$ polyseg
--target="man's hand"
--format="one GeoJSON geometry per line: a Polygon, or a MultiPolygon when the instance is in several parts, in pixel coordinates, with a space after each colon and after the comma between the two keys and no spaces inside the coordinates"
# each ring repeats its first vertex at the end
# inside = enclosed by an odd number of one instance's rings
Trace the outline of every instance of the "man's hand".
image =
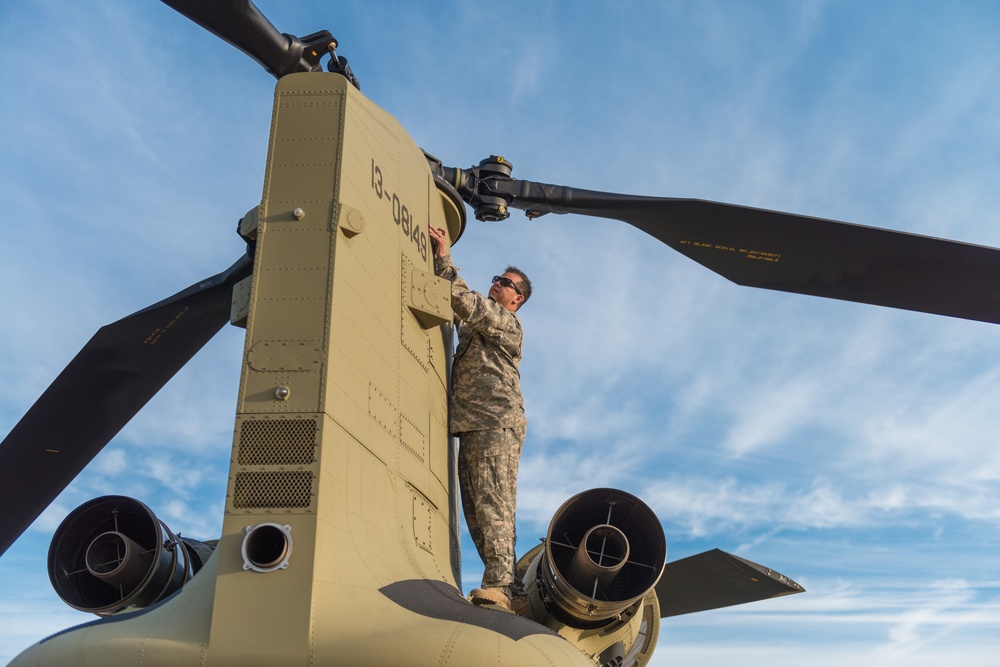
{"type": "Polygon", "coordinates": [[[428,225],[428,233],[431,239],[432,244],[435,256],[440,257],[444,257],[448,255],[450,250],[447,238],[447,234],[445,228],[438,228],[428,225]]]}

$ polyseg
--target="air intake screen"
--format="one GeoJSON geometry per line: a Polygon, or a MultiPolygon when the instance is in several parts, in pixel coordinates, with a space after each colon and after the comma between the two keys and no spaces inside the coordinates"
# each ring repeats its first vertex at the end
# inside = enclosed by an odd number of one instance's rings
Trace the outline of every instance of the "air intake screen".
{"type": "Polygon", "coordinates": [[[316,445],[317,425],[314,419],[296,419],[294,420],[256,420],[243,422],[240,435],[238,461],[239,465],[308,465],[314,462],[316,445]]]}
{"type": "Polygon", "coordinates": [[[308,470],[300,471],[289,471],[241,472],[236,475],[233,493],[233,507],[237,509],[289,508],[308,508],[312,501],[312,472],[308,470]]]}

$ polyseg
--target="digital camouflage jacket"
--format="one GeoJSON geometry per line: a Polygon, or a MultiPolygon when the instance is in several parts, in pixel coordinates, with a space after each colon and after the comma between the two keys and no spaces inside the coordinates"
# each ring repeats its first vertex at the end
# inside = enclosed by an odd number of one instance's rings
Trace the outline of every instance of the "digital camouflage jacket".
{"type": "Polygon", "coordinates": [[[523,332],[519,318],[494,300],[470,289],[452,264],[450,256],[435,258],[435,270],[438,275],[452,282],[451,303],[456,318],[458,343],[454,358],[449,411],[450,433],[526,426],[520,383],[519,366],[522,354],[523,332]]]}

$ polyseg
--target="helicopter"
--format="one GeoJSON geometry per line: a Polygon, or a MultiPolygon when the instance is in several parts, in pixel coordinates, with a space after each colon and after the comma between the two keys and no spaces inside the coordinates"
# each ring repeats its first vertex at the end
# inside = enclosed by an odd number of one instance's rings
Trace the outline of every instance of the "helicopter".
{"type": "MultiPolygon", "coordinates": [[[[697,246],[695,247],[699,247],[701,246],[697,246]]],[[[470,169],[470,171],[471,171],[471,170],[470,169]]],[[[460,246],[459,245],[459,247],[460,247],[460,246]]]]}

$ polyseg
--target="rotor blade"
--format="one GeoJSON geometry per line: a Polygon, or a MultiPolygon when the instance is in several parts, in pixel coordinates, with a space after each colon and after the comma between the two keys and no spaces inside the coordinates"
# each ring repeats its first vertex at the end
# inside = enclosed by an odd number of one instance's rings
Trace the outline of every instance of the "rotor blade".
{"type": "Polygon", "coordinates": [[[158,303],[100,329],[38,399],[0,445],[0,556],[14,541],[99,452],[189,359],[230,320],[232,285],[249,275],[252,262],[246,255],[224,272],[194,285],[158,303]]]}
{"type": "MultiPolygon", "coordinates": [[[[304,53],[304,46],[299,39],[291,35],[280,33],[250,0],[161,0],[166,4],[199,25],[247,54],[277,78],[296,71],[310,71],[317,68],[319,58],[323,53],[304,53]]],[[[324,31],[310,37],[330,34],[324,31]]]]}
{"type": "Polygon", "coordinates": [[[661,617],[675,616],[804,592],[804,588],[778,572],[714,548],[710,551],[667,563],[655,590],[659,601],[661,617]]]}
{"type": "Polygon", "coordinates": [[[877,228],[703,200],[645,197],[599,192],[510,179],[492,184],[496,191],[515,196],[509,205],[537,215],[545,212],[578,214],[622,220],[644,231],[683,254],[737,284],[917,311],[1000,324],[1000,249],[877,228]]]}

